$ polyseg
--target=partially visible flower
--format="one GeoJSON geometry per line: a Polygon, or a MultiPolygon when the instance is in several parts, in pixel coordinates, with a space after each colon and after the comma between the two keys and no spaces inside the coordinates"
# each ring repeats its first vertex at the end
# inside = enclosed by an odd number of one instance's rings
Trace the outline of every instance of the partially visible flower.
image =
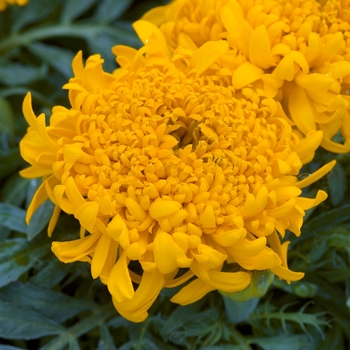
{"type": "Polygon", "coordinates": [[[0,0],[0,11],[2,11],[6,9],[7,5],[16,5],[23,6],[27,4],[29,0],[0,0]]]}
{"type": "Polygon", "coordinates": [[[304,135],[313,130],[322,130],[324,135],[321,146],[331,152],[344,153],[350,151],[350,119],[349,112],[350,90],[350,13],[348,0],[332,0],[320,2],[316,0],[299,0],[291,2],[284,0],[255,0],[251,1],[237,0],[223,0],[219,1],[203,0],[176,0],[168,5],[156,8],[148,12],[143,18],[160,27],[166,38],[169,45],[173,50],[180,45],[194,49],[208,41],[226,39],[236,58],[233,63],[237,68],[232,77],[232,86],[237,89],[248,87],[254,82],[261,81],[267,96],[280,101],[287,115],[304,135]],[[344,140],[343,144],[334,141],[333,137],[340,131],[344,140]]]}
{"type": "Polygon", "coordinates": [[[182,305],[194,302],[210,291],[215,290],[231,293],[245,289],[251,283],[251,270],[268,270],[288,281],[300,280],[304,274],[289,270],[287,264],[288,242],[279,243],[287,229],[299,236],[305,210],[317,205],[328,196],[320,190],[314,198],[301,198],[301,189],[320,178],[334,166],[334,161],[300,182],[297,177],[303,164],[311,159],[322,139],[322,131],[311,131],[305,136],[294,132],[279,102],[268,97],[260,87],[236,89],[231,83],[232,71],[227,63],[228,44],[224,41],[208,42],[194,50],[180,47],[171,53],[166,46],[164,37],[156,27],[143,34],[145,46],[138,50],[122,46],[115,47],[114,52],[121,67],[112,74],[105,73],[102,68],[103,61],[99,55],[90,56],[84,67],[80,53],[73,61],[74,76],[67,85],[71,108],[54,107],[49,126],[45,125],[44,114],[36,117],[32,111],[30,94],[24,99],[23,112],[30,126],[20,145],[22,157],[32,165],[21,173],[25,178],[43,177],[43,182],[36,193],[28,210],[27,221],[40,204],[48,198],[57,206],[48,227],[51,235],[61,210],[76,217],[82,226],[80,238],[69,242],[54,242],[51,249],[62,262],[86,261],[91,263],[92,276],[107,284],[117,311],[128,319],[137,322],[143,321],[148,315],[147,311],[162,289],[182,285],[190,280],[171,300],[182,305]],[[142,271],[138,275],[134,261],[142,271]],[[133,283],[140,284],[135,291],[133,283]]]}

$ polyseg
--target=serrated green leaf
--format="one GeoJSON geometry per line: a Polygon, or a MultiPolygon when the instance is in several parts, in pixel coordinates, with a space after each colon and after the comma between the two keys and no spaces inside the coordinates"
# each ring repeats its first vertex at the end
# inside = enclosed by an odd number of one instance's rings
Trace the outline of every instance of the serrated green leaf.
{"type": "Polygon", "coordinates": [[[95,12],[94,17],[95,20],[98,21],[105,23],[109,23],[119,19],[130,6],[132,2],[132,0],[115,1],[116,0],[103,0],[101,1],[100,1],[98,6],[95,12]]]}
{"type": "Polygon", "coordinates": [[[8,203],[16,206],[20,206],[23,202],[25,198],[26,194],[26,189],[28,185],[28,180],[23,178],[18,174],[15,173],[5,181],[0,191],[0,201],[8,203]]]}
{"type": "Polygon", "coordinates": [[[30,1],[19,13],[19,15],[16,20],[11,29],[11,33],[16,33],[26,26],[33,23],[40,21],[46,18],[55,11],[56,7],[60,2],[60,0],[51,0],[48,3],[47,0],[36,0],[34,1],[30,1]]]}
{"type": "Polygon", "coordinates": [[[60,20],[64,23],[70,22],[77,18],[91,8],[91,6],[98,0],[66,0],[65,2],[64,0],[63,8],[61,14],[60,20]]]}
{"type": "Polygon", "coordinates": [[[27,229],[27,226],[25,222],[25,211],[11,204],[5,203],[0,203],[0,226],[3,226],[15,231],[22,233],[26,233],[27,229]]]}
{"type": "Polygon", "coordinates": [[[0,337],[7,339],[25,339],[23,340],[37,339],[43,336],[58,334],[64,329],[58,324],[34,311],[17,305],[11,302],[7,302],[0,299],[0,337]]]}
{"type": "Polygon", "coordinates": [[[341,164],[337,163],[329,175],[329,192],[330,200],[333,206],[337,206],[340,205],[343,200],[345,194],[346,188],[346,174],[341,164]]]}
{"type": "Polygon", "coordinates": [[[44,78],[47,74],[47,65],[42,65],[38,67],[30,65],[25,65],[18,63],[5,64],[7,65],[0,66],[0,82],[10,87],[20,85],[26,85],[44,78]]]}
{"type": "Polygon", "coordinates": [[[25,239],[21,238],[16,238],[12,239],[8,239],[1,243],[0,248],[0,288],[12,282],[18,280],[19,277],[35,265],[40,257],[48,250],[47,244],[44,240],[40,245],[36,242],[30,243],[25,239]]]}
{"type": "Polygon", "coordinates": [[[13,302],[14,304],[23,305],[58,323],[62,322],[73,317],[83,311],[90,309],[93,305],[90,301],[82,300],[70,297],[64,294],[57,292],[28,283],[14,282],[0,290],[0,296],[5,300],[13,302]]]}
{"type": "Polygon", "coordinates": [[[46,62],[58,71],[67,79],[71,77],[73,73],[71,68],[72,60],[74,57],[74,53],[71,51],[64,48],[50,45],[44,44],[37,42],[35,42],[27,46],[27,47],[32,53],[38,57],[43,61],[46,62]]]}
{"type": "Polygon", "coordinates": [[[41,232],[48,223],[52,215],[54,207],[53,203],[51,201],[47,200],[39,207],[33,215],[31,219],[30,223],[27,228],[27,236],[28,240],[31,240],[37,235],[41,232]]]}
{"type": "Polygon", "coordinates": [[[4,150],[0,150],[0,179],[6,178],[8,175],[17,170],[20,166],[24,164],[24,162],[20,155],[19,150],[18,148],[10,148],[12,149],[4,150]]]}

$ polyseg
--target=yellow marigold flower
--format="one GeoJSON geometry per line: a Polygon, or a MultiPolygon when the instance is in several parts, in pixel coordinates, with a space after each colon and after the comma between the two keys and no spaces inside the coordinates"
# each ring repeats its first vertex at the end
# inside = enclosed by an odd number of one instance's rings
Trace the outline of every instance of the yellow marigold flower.
{"type": "Polygon", "coordinates": [[[2,11],[6,9],[7,5],[16,5],[23,6],[27,4],[29,0],[0,0],[0,11],[2,11]]]}
{"type": "Polygon", "coordinates": [[[324,135],[321,146],[331,152],[344,153],[350,151],[350,118],[349,114],[350,76],[350,21],[349,0],[331,0],[327,1],[305,0],[288,1],[284,0],[223,0],[219,1],[205,0],[177,0],[168,5],[156,8],[148,12],[143,18],[160,27],[167,39],[168,44],[173,49],[181,45],[193,48],[199,47],[208,41],[225,39],[239,60],[235,59],[236,67],[238,61],[242,62],[233,75],[232,85],[239,90],[255,81],[262,81],[267,95],[281,102],[286,113],[304,135],[315,129],[323,131],[324,135]],[[334,142],[333,137],[340,131],[344,139],[344,144],[334,142]]]}
{"type": "Polygon", "coordinates": [[[268,270],[288,281],[299,280],[304,274],[288,270],[287,262],[288,241],[281,245],[279,235],[283,237],[287,228],[299,236],[305,211],[326,199],[327,195],[321,190],[314,199],[300,197],[301,189],[321,177],[333,167],[334,161],[300,182],[297,177],[304,162],[310,160],[322,139],[322,131],[311,131],[306,137],[294,132],[279,103],[267,96],[262,89],[235,89],[231,83],[232,72],[226,65],[226,54],[229,48],[225,41],[207,42],[195,51],[180,47],[171,54],[160,31],[146,25],[149,36],[143,31],[145,46],[139,50],[121,46],[114,47],[120,67],[111,75],[102,70],[103,61],[99,55],[90,56],[84,67],[80,52],[73,61],[74,76],[65,87],[69,92],[71,110],[58,106],[53,108],[50,125],[46,126],[44,115],[35,116],[32,110],[30,93],[26,96],[23,106],[24,115],[30,126],[20,145],[22,157],[32,166],[20,172],[25,177],[43,177],[43,182],[37,191],[28,210],[27,222],[40,204],[48,198],[57,206],[48,227],[51,235],[61,210],[78,218],[82,228],[80,238],[69,242],[54,242],[51,249],[62,262],[87,261],[91,263],[92,276],[107,284],[117,311],[129,320],[140,322],[148,316],[147,311],[163,287],[170,288],[192,280],[173,297],[172,301],[183,305],[194,302],[210,291],[217,290],[230,293],[243,290],[250,284],[253,270],[268,270]],[[137,261],[144,272],[140,275],[131,269],[130,261],[137,261]],[[133,282],[140,285],[135,291],[133,282]]]}

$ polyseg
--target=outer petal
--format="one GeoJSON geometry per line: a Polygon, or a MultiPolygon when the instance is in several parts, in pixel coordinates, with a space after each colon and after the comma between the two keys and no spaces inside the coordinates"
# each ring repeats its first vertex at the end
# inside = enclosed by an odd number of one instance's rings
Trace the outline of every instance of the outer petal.
{"type": "Polygon", "coordinates": [[[142,322],[147,318],[148,314],[148,310],[151,306],[161,290],[164,285],[164,276],[155,270],[151,272],[144,272],[139,286],[134,295],[131,299],[118,302],[113,296],[113,301],[114,305],[119,313],[124,317],[129,320],[133,322],[142,322]]]}
{"type": "Polygon", "coordinates": [[[193,303],[199,300],[200,299],[209,292],[215,290],[216,288],[209,284],[199,279],[196,279],[188,284],[188,285],[184,287],[170,299],[170,301],[181,305],[185,305],[193,303]]]}
{"type": "Polygon", "coordinates": [[[108,289],[111,294],[117,303],[121,303],[125,300],[129,300],[133,298],[134,294],[134,290],[130,276],[128,268],[128,260],[125,252],[123,252],[114,266],[111,272],[108,283],[108,289]]]}

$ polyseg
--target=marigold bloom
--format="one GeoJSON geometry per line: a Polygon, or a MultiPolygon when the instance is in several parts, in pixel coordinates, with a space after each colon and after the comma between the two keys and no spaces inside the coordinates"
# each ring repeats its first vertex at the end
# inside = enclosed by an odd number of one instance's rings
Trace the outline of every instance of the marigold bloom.
{"type": "Polygon", "coordinates": [[[16,5],[23,6],[27,4],[29,0],[0,0],[0,11],[2,11],[6,9],[7,5],[16,5]]]}
{"type": "Polygon", "coordinates": [[[256,81],[262,81],[267,96],[280,101],[286,113],[304,135],[315,129],[324,131],[322,147],[332,152],[345,153],[350,150],[350,127],[349,106],[350,84],[350,21],[349,0],[331,0],[327,1],[307,0],[286,1],[282,0],[222,0],[218,1],[206,0],[177,0],[168,5],[156,8],[148,12],[143,18],[160,27],[165,36],[170,47],[174,49],[180,45],[193,49],[211,40],[226,40],[236,57],[231,63],[237,67],[233,75],[232,84],[236,89],[241,89],[256,81]],[[332,141],[339,129],[344,139],[344,144],[332,141]]]}
{"type": "MultiPolygon", "coordinates": [[[[147,318],[147,311],[163,287],[170,288],[192,280],[173,297],[172,301],[183,305],[194,302],[210,291],[215,290],[231,293],[245,289],[249,285],[253,270],[268,270],[288,281],[299,280],[304,274],[288,270],[287,262],[288,241],[281,245],[279,235],[283,237],[287,228],[299,236],[305,211],[323,201],[327,195],[321,190],[314,199],[301,197],[301,188],[321,177],[333,167],[334,161],[301,182],[297,178],[302,164],[311,158],[322,140],[322,131],[310,131],[306,137],[294,132],[279,103],[265,95],[263,90],[249,88],[235,89],[231,83],[232,72],[227,65],[226,55],[229,49],[225,41],[208,42],[194,50],[179,47],[171,54],[159,29],[151,27],[147,39],[143,30],[145,46],[139,50],[121,46],[113,48],[121,68],[110,75],[102,70],[103,61],[99,55],[90,56],[84,67],[80,53],[73,61],[74,76],[67,85],[71,108],[54,107],[49,126],[45,125],[44,114],[36,117],[32,111],[30,94],[26,97],[23,106],[24,115],[30,126],[20,145],[22,157],[32,166],[20,172],[25,177],[43,177],[44,181],[36,193],[28,210],[27,221],[42,202],[48,198],[57,206],[48,227],[51,235],[61,210],[78,218],[82,228],[80,239],[68,242],[54,242],[51,249],[62,262],[87,261],[91,263],[92,276],[107,284],[117,311],[129,320],[139,322],[147,318]],[[143,272],[140,276],[132,266],[131,261],[137,261],[143,272]],[[132,281],[140,285],[135,291],[132,281]]],[[[134,27],[142,26],[143,22],[137,22],[134,27]]]]}

